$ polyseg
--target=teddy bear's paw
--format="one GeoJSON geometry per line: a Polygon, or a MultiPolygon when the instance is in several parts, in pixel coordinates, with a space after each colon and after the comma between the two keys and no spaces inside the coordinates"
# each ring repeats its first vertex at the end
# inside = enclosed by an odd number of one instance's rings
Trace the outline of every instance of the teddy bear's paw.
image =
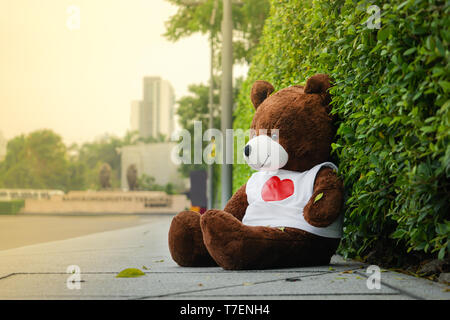
{"type": "Polygon", "coordinates": [[[243,265],[246,261],[242,261],[243,252],[245,251],[243,247],[244,243],[242,240],[246,235],[248,227],[244,225],[230,213],[220,210],[209,210],[201,216],[201,226],[203,234],[203,239],[208,251],[218,265],[225,269],[243,269],[243,265]]]}
{"type": "Polygon", "coordinates": [[[170,253],[173,259],[178,265],[186,267],[199,267],[218,266],[209,254],[204,244],[202,232],[200,226],[200,214],[192,211],[183,211],[173,218],[169,231],[168,240],[170,253]]]}

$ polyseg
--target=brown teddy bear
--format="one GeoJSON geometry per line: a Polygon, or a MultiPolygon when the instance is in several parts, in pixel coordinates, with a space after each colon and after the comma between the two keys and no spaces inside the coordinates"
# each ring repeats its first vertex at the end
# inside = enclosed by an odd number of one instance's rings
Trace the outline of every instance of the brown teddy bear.
{"type": "Polygon", "coordinates": [[[258,170],[232,197],[223,210],[209,210],[202,215],[191,211],[183,211],[173,218],[169,232],[169,247],[172,257],[180,266],[193,267],[218,265],[225,269],[257,269],[287,267],[296,267],[328,264],[339,244],[342,231],[343,184],[336,174],[337,167],[329,161],[331,145],[335,132],[330,114],[330,78],[324,74],[317,74],[308,79],[305,86],[293,86],[283,89],[272,95],[274,87],[266,81],[255,81],[251,91],[251,100],[256,110],[251,126],[251,137],[244,149],[245,159],[253,169],[258,170]]]}

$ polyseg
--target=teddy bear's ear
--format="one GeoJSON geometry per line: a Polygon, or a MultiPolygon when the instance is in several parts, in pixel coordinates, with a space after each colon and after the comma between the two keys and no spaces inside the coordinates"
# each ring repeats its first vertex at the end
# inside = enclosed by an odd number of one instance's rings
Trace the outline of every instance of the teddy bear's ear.
{"type": "Polygon", "coordinates": [[[251,90],[251,100],[254,106],[256,110],[262,102],[274,91],[274,87],[269,82],[261,80],[258,80],[254,82],[254,83],[251,90]]]}
{"type": "Polygon", "coordinates": [[[304,88],[304,92],[308,94],[314,94],[312,93],[319,94],[322,98],[322,103],[326,108],[327,113],[330,113],[331,109],[331,96],[328,90],[332,85],[332,81],[327,74],[316,74],[308,79],[304,88]]]}
{"type": "Polygon", "coordinates": [[[317,93],[315,94],[327,93],[327,91],[331,86],[331,81],[330,77],[326,74],[316,74],[308,79],[304,88],[304,92],[307,93],[317,93]]]}

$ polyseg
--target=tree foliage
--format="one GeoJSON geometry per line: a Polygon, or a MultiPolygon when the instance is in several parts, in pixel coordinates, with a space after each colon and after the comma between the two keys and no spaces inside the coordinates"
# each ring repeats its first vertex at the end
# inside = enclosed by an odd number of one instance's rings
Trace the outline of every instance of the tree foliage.
{"type": "Polygon", "coordinates": [[[155,178],[147,175],[146,174],[142,174],[139,178],[137,183],[138,185],[138,189],[142,191],[163,191],[170,195],[170,194],[174,194],[174,186],[172,183],[168,183],[165,185],[160,185],[155,182],[155,178]]]}
{"type": "MultiPolygon", "coordinates": [[[[376,3],[381,10],[381,29],[368,28],[367,22],[373,12],[366,10],[374,2],[345,0],[331,1],[272,0],[271,16],[267,20],[260,46],[252,60],[248,78],[243,84],[236,112],[235,128],[248,128],[253,114],[249,96],[251,85],[257,78],[271,81],[277,89],[304,82],[306,78],[316,73],[328,73],[335,79],[335,86],[331,91],[333,98],[333,111],[338,119],[337,141],[332,145],[335,155],[340,159],[339,171],[344,180],[347,193],[344,235],[339,251],[345,255],[362,257],[372,252],[382,253],[388,259],[407,257],[407,253],[426,253],[443,259],[450,252],[449,189],[450,162],[449,125],[450,120],[449,79],[449,2],[433,0],[408,0],[380,1],[376,3]]],[[[246,166],[235,165],[234,170],[234,189],[247,180],[251,172],[246,166]]]]}
{"type": "MultiPolygon", "coordinates": [[[[209,127],[209,86],[201,84],[192,84],[188,86],[189,95],[182,97],[178,100],[178,107],[176,112],[179,118],[179,122],[182,128],[189,131],[191,139],[191,146],[194,146],[194,122],[197,121],[201,122],[202,135],[209,127]]],[[[219,95],[218,90],[214,90],[213,106],[214,128],[220,128],[220,124],[219,95]]],[[[191,160],[192,164],[182,164],[180,167],[181,172],[185,177],[189,177],[190,172],[194,170],[206,170],[206,164],[193,164],[193,160],[191,160]]],[[[202,145],[202,149],[206,147],[209,142],[203,140],[202,145]]],[[[191,148],[191,158],[194,159],[194,148],[191,148]]]]}
{"type": "MultiPolygon", "coordinates": [[[[179,122],[182,128],[189,131],[191,139],[191,146],[194,146],[194,138],[195,134],[194,129],[194,122],[197,121],[201,122],[202,135],[209,127],[209,86],[202,84],[193,84],[188,87],[189,95],[180,98],[177,102],[178,103],[177,114],[179,118],[179,122]]],[[[219,85],[220,81],[216,77],[215,82],[217,84],[213,96],[213,128],[220,129],[221,125],[220,118],[220,96],[219,98],[220,89],[219,85]]],[[[199,170],[206,169],[206,164],[182,164],[180,168],[181,171],[184,176],[189,177],[189,173],[194,170],[199,170]]],[[[234,98],[238,96],[242,81],[239,77],[235,82],[233,94],[234,98]]],[[[210,141],[202,141],[202,149],[206,148],[210,141]]],[[[191,148],[191,159],[194,159],[194,148],[191,148]]]]}
{"type": "Polygon", "coordinates": [[[74,170],[78,169],[82,171],[82,168],[76,168],[69,163],[66,153],[66,147],[63,143],[61,137],[49,130],[39,130],[26,135],[21,135],[10,140],[7,145],[7,153],[5,159],[0,164],[0,185],[5,188],[21,188],[26,187],[40,189],[67,189],[71,184],[73,176],[70,173],[74,170]]]}
{"type": "MultiPolygon", "coordinates": [[[[176,41],[182,38],[187,37],[195,33],[205,34],[209,36],[212,35],[216,48],[220,49],[221,38],[222,0],[217,0],[217,10],[212,26],[211,23],[211,17],[215,4],[215,0],[196,1],[192,0],[166,0],[178,7],[177,13],[171,17],[166,23],[166,32],[164,35],[168,40],[176,41]]],[[[234,59],[238,62],[249,62],[253,51],[258,44],[265,20],[268,16],[270,5],[268,0],[245,0],[243,1],[234,1],[232,8],[234,36],[233,46],[234,48],[234,59]]]]}
{"type": "Polygon", "coordinates": [[[25,188],[48,189],[58,189],[62,191],[110,188],[119,188],[121,176],[121,161],[120,148],[127,145],[134,145],[140,143],[149,143],[164,142],[167,138],[162,135],[153,139],[142,139],[137,132],[127,132],[123,138],[108,135],[90,142],[86,142],[80,146],[76,144],[66,147],[59,135],[50,130],[45,129],[32,132],[28,135],[21,135],[9,140],[7,147],[7,153],[5,159],[0,162],[0,188],[25,188]]]}

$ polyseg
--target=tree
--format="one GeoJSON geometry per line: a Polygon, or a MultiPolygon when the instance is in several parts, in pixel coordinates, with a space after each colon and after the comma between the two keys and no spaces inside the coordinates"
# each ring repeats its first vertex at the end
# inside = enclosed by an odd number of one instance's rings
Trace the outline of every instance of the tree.
{"type": "Polygon", "coordinates": [[[34,188],[67,190],[71,183],[71,177],[69,173],[69,161],[66,152],[66,148],[60,136],[50,130],[39,130],[33,132],[26,136],[22,135],[14,138],[8,142],[6,156],[0,167],[0,185],[7,188],[34,188]]]}
{"type": "MultiPolygon", "coordinates": [[[[202,132],[204,133],[209,127],[209,108],[208,104],[209,90],[209,86],[202,84],[192,84],[187,88],[190,94],[182,97],[177,102],[178,104],[177,113],[181,127],[189,131],[191,138],[191,146],[194,146],[194,121],[200,121],[202,125],[202,132]]],[[[216,87],[213,98],[213,127],[219,129],[221,125],[220,120],[220,99],[219,95],[220,89],[216,87]]],[[[182,164],[180,167],[181,172],[185,177],[189,177],[190,172],[194,170],[199,170],[206,169],[206,164],[182,164]]],[[[234,97],[238,96],[242,81],[239,77],[236,81],[234,88],[234,97]]],[[[202,145],[203,149],[211,142],[203,140],[202,145]]],[[[194,148],[191,148],[191,158],[193,160],[194,148]]],[[[219,83],[219,79],[215,79],[215,83],[219,83]]]]}
{"type": "Polygon", "coordinates": [[[145,175],[147,174],[143,174],[139,177],[138,182],[139,190],[146,191],[163,191],[170,195],[176,193],[174,185],[170,182],[165,185],[160,185],[155,182],[155,178],[151,176],[145,175]]]}
{"type": "Polygon", "coordinates": [[[139,133],[139,131],[135,130],[137,131],[127,131],[123,139],[122,140],[122,145],[126,146],[127,145],[133,145],[137,144],[140,140],[139,133]]]}
{"type": "MultiPolygon", "coordinates": [[[[194,0],[166,0],[179,7],[177,13],[169,18],[166,22],[166,32],[163,36],[172,41],[177,41],[182,38],[187,37],[195,33],[207,34],[208,36],[212,35],[215,49],[220,53],[221,37],[221,33],[222,1],[217,0],[217,11],[212,25],[211,22],[211,17],[216,0],[192,1],[194,0]]],[[[254,50],[257,46],[262,32],[265,20],[269,14],[270,6],[270,0],[244,0],[242,1],[234,1],[233,6],[233,18],[234,40],[233,44],[234,52],[234,58],[236,62],[250,62],[254,50]]]]}
{"type": "Polygon", "coordinates": [[[100,187],[98,176],[99,171],[103,163],[107,163],[111,166],[110,182],[112,187],[119,187],[120,183],[121,167],[120,169],[121,161],[121,157],[119,151],[124,144],[124,140],[126,140],[127,136],[123,139],[113,136],[106,136],[91,142],[85,143],[79,148],[77,160],[85,165],[86,169],[86,188],[97,189],[100,187]]]}
{"type": "MultiPolygon", "coordinates": [[[[177,114],[179,117],[179,122],[182,128],[187,130],[190,132],[191,140],[191,146],[194,146],[194,121],[200,121],[202,124],[202,131],[204,132],[208,129],[209,123],[209,110],[208,106],[209,86],[201,84],[193,84],[188,87],[190,94],[179,99],[178,104],[177,114]]],[[[189,173],[194,170],[206,169],[206,164],[182,164],[180,167],[180,171],[184,176],[189,177],[189,173]]],[[[219,107],[219,96],[218,92],[215,92],[214,97],[214,128],[220,128],[219,107]]],[[[191,148],[191,159],[193,159],[194,148],[191,148]]],[[[204,141],[202,144],[203,148],[209,143],[204,141]]]]}

